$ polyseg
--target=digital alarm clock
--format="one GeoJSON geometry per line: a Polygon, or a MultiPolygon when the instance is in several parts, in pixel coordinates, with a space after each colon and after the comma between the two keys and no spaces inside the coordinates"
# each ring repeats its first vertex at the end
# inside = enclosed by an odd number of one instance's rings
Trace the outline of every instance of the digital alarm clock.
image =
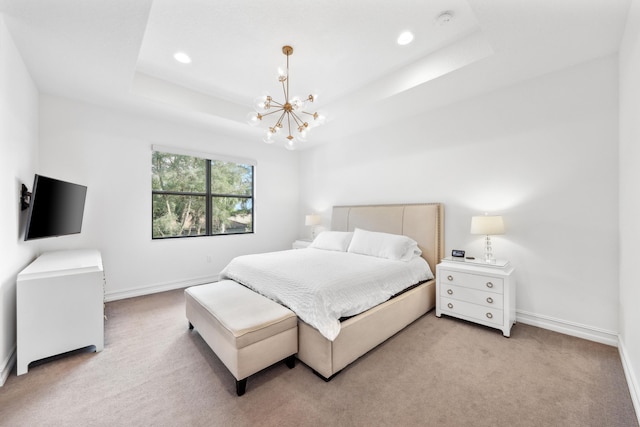
{"type": "Polygon", "coordinates": [[[452,252],[451,256],[455,258],[464,258],[465,256],[465,251],[463,250],[457,250],[453,249],[452,252]]]}

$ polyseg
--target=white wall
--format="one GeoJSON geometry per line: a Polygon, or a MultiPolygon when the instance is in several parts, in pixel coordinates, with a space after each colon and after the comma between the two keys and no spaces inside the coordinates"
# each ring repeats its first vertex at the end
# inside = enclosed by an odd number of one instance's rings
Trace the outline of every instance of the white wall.
{"type": "Polygon", "coordinates": [[[232,257],[241,254],[289,248],[296,236],[297,226],[302,220],[298,212],[298,163],[296,154],[255,141],[242,141],[217,133],[206,126],[184,125],[124,112],[119,112],[52,96],[42,96],[40,100],[40,165],[38,173],[88,186],[82,234],[41,240],[32,242],[42,251],[72,248],[97,248],[102,252],[107,282],[107,299],[121,298],[213,280],[232,257]],[[255,233],[251,235],[219,236],[162,240],[151,240],[151,144],[181,147],[185,149],[256,159],[255,233]]]}
{"type": "Polygon", "coordinates": [[[618,321],[618,192],[618,70],[616,57],[607,57],[420,115],[368,133],[354,136],[301,153],[300,169],[305,171],[301,185],[301,211],[320,211],[329,225],[330,205],[443,201],[445,208],[445,238],[447,254],[453,249],[466,249],[469,254],[482,255],[482,237],[469,235],[470,217],[485,211],[504,215],[507,234],[493,237],[495,257],[509,259],[516,268],[518,321],[535,324],[612,344],[617,343],[618,321]]]}
{"type": "Polygon", "coordinates": [[[635,269],[637,262],[638,244],[640,236],[640,120],[640,64],[640,0],[633,0],[630,11],[620,52],[620,228],[620,350],[636,411],[640,419],[640,353],[640,311],[637,306],[640,301],[640,279],[635,269]]]}
{"type": "Polygon", "coordinates": [[[17,273],[33,260],[36,251],[23,243],[25,214],[21,211],[19,202],[20,188],[23,183],[31,190],[37,160],[38,114],[38,92],[4,23],[2,15],[0,15],[0,207],[0,253],[2,257],[0,264],[0,386],[9,374],[15,357],[16,329],[15,299],[17,273]]]}

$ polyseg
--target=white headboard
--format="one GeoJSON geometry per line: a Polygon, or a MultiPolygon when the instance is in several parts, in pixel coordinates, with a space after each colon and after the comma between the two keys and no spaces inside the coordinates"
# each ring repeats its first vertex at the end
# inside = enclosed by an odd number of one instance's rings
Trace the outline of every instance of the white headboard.
{"type": "Polygon", "coordinates": [[[444,255],[444,218],[443,205],[439,203],[427,203],[423,204],[371,205],[353,206],[334,206],[332,214],[331,229],[337,231],[352,231],[357,227],[365,230],[383,232],[408,236],[416,241],[422,251],[422,257],[426,259],[433,271],[444,255]]]}

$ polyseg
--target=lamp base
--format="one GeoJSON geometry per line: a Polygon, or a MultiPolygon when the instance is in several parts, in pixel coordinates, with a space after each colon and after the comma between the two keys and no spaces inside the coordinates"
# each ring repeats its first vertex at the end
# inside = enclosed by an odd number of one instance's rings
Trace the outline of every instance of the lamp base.
{"type": "Polygon", "coordinates": [[[486,235],[485,240],[485,245],[484,250],[485,248],[484,257],[484,262],[488,264],[495,264],[495,260],[493,257],[491,240],[489,235],[486,235]]]}

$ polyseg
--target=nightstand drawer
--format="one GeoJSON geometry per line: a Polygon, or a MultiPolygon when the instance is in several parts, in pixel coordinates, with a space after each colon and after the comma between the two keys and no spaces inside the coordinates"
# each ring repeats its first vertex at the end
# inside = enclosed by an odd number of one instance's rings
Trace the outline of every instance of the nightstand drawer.
{"type": "Polygon", "coordinates": [[[455,316],[464,316],[498,325],[503,324],[503,311],[499,309],[490,308],[479,305],[450,298],[441,297],[441,311],[445,314],[450,313],[455,316]]]}
{"type": "Polygon", "coordinates": [[[503,295],[492,292],[483,291],[475,289],[443,283],[440,287],[440,297],[449,298],[494,308],[502,309],[503,305],[503,295]]]}
{"type": "Polygon", "coordinates": [[[451,270],[441,269],[439,278],[440,282],[443,286],[448,285],[455,285],[486,291],[502,294],[503,292],[503,279],[498,277],[485,276],[476,274],[465,273],[451,270]]]}

